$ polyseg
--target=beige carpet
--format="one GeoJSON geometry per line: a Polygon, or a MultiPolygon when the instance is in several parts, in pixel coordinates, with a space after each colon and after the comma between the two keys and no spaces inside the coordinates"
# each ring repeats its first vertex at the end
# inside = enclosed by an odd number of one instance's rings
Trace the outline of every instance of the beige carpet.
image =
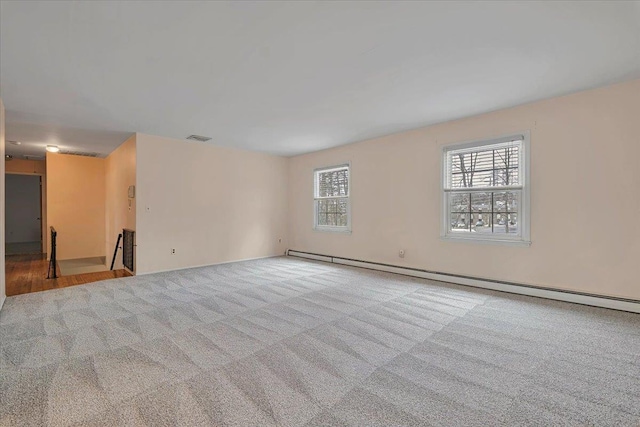
{"type": "Polygon", "coordinates": [[[86,258],[66,260],[58,261],[58,263],[62,276],[65,276],[95,272],[108,271],[110,267],[106,265],[106,257],[93,257],[91,258],[86,258]]]}
{"type": "Polygon", "coordinates": [[[0,315],[0,426],[423,426],[640,426],[640,315],[483,290],[331,264],[282,257],[118,279],[7,298],[0,315]]]}

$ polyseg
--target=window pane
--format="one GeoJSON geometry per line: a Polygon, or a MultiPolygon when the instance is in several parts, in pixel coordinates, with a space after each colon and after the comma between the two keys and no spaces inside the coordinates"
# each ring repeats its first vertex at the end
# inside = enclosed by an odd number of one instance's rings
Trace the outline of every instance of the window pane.
{"type": "Polygon", "coordinates": [[[317,172],[317,197],[337,197],[349,195],[348,182],[349,171],[347,167],[346,169],[342,169],[324,172],[321,171],[317,172]]]}
{"type": "Polygon", "coordinates": [[[483,193],[471,193],[471,212],[480,212],[491,213],[491,193],[481,192],[483,193]]]}
{"type": "Polygon", "coordinates": [[[519,166],[519,147],[517,145],[493,150],[496,168],[513,168],[519,166]]]}
{"type": "Polygon", "coordinates": [[[449,196],[449,200],[450,212],[469,212],[470,208],[469,203],[469,193],[451,193],[449,196]]]}
{"type": "Polygon", "coordinates": [[[454,173],[452,175],[452,188],[460,188],[479,187],[492,186],[493,170],[479,170],[470,170],[466,172],[454,173]]]}
{"type": "Polygon", "coordinates": [[[517,213],[495,213],[494,216],[494,234],[508,234],[519,235],[519,230],[518,217],[517,213]]]}
{"type": "Polygon", "coordinates": [[[520,191],[512,191],[508,192],[494,192],[494,212],[516,212],[518,211],[520,191]]]}
{"type": "Polygon", "coordinates": [[[348,225],[347,221],[348,203],[348,199],[322,199],[316,200],[317,208],[317,226],[331,226],[333,227],[338,226],[347,227],[348,225]]]}
{"type": "Polygon", "coordinates": [[[483,148],[479,147],[477,151],[468,151],[468,149],[456,150],[451,151],[448,156],[449,166],[449,185],[453,188],[466,188],[490,186],[520,185],[519,168],[519,145],[511,142],[503,144],[502,148],[483,148]]]}
{"type": "Polygon", "coordinates": [[[471,215],[471,232],[490,234],[492,233],[492,229],[491,225],[492,217],[491,213],[485,213],[481,214],[475,213],[471,215]]]}
{"type": "Polygon", "coordinates": [[[494,181],[496,186],[519,185],[519,169],[514,168],[512,169],[498,169],[494,170],[494,181]]]}
{"type": "Polygon", "coordinates": [[[347,211],[348,204],[348,200],[346,199],[338,199],[337,204],[337,212],[346,215],[347,211]]]}
{"type": "Polygon", "coordinates": [[[319,226],[326,226],[327,224],[327,214],[325,213],[318,213],[318,215],[317,222],[319,226]]]}
{"type": "Polygon", "coordinates": [[[450,223],[450,230],[458,231],[456,230],[465,231],[469,231],[469,214],[463,213],[454,213],[450,214],[450,223]]]}
{"type": "Polygon", "coordinates": [[[449,212],[450,218],[449,229],[453,231],[467,231],[475,233],[498,234],[519,234],[517,218],[521,190],[514,191],[459,193],[455,192],[449,193],[449,212]]]}

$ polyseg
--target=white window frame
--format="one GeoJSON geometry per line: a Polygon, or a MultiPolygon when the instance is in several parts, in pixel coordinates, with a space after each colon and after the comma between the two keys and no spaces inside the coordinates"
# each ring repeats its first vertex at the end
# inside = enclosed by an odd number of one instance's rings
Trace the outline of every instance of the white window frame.
{"type": "Polygon", "coordinates": [[[343,233],[351,233],[351,165],[349,161],[338,165],[327,167],[318,168],[314,169],[313,205],[313,229],[317,231],[343,233]],[[318,175],[323,172],[345,169],[348,169],[348,193],[346,196],[336,197],[324,197],[320,198],[318,195],[318,175]],[[347,199],[347,226],[328,226],[318,225],[318,201],[327,199],[347,199]]]}
{"type": "Polygon", "coordinates": [[[441,164],[441,206],[442,210],[441,221],[441,238],[450,241],[530,246],[531,242],[530,235],[530,192],[531,188],[530,171],[530,131],[525,131],[492,138],[452,144],[442,147],[441,164]],[[447,186],[449,180],[447,163],[449,152],[462,149],[481,148],[485,146],[513,141],[522,138],[521,148],[519,152],[519,178],[521,182],[518,186],[506,187],[476,187],[473,191],[495,192],[500,190],[517,189],[521,191],[521,199],[519,204],[518,219],[521,233],[515,236],[465,232],[450,230],[450,219],[449,196],[452,192],[447,186]]]}

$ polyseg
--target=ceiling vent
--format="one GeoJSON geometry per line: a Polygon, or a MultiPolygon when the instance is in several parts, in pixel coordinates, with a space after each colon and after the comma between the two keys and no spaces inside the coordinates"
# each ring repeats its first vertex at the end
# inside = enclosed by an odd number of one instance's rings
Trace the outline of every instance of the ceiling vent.
{"type": "Polygon", "coordinates": [[[188,140],[193,140],[201,142],[206,142],[211,140],[213,138],[197,135],[191,135],[186,138],[188,140]]]}
{"type": "Polygon", "coordinates": [[[23,156],[25,160],[36,160],[40,161],[41,160],[45,160],[45,156],[29,155],[25,155],[23,156]]]}
{"type": "Polygon", "coordinates": [[[61,151],[60,154],[73,155],[77,156],[92,157],[99,157],[99,154],[94,152],[89,152],[69,151],[61,151]]]}

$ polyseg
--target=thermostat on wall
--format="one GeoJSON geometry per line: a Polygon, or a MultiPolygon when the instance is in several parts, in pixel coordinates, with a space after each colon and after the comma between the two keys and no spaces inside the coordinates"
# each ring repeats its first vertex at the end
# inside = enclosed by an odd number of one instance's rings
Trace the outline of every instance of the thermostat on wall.
{"type": "Polygon", "coordinates": [[[132,185],[128,187],[128,197],[131,198],[135,198],[135,187],[136,186],[132,185]]]}

